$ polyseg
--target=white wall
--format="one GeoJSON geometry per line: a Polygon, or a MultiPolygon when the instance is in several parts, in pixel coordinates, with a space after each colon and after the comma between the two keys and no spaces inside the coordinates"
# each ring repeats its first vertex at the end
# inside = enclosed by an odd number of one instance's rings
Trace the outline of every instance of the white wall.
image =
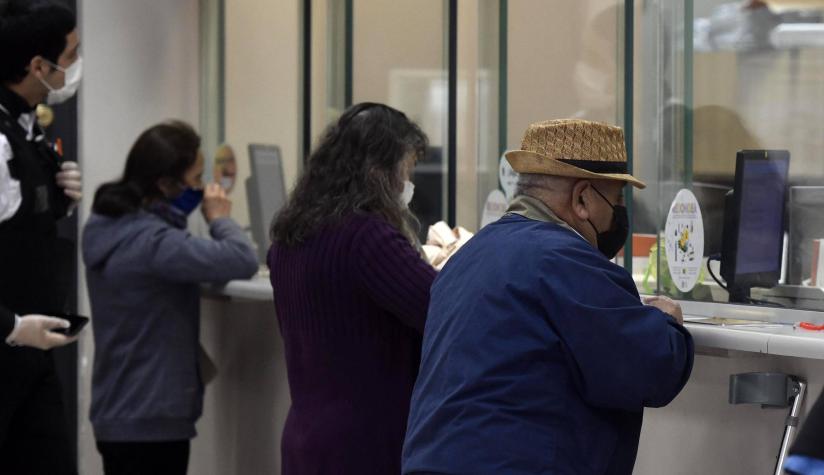
{"type": "MultiPolygon", "coordinates": [[[[150,125],[169,118],[183,119],[197,126],[199,93],[198,0],[177,0],[165,2],[150,0],[111,1],[107,0],[87,0],[81,2],[79,15],[81,28],[81,49],[84,60],[84,75],[79,112],[80,160],[84,176],[85,197],[81,209],[81,224],[88,218],[93,193],[99,185],[120,175],[130,146],[141,132],[150,125]]],[[[93,348],[91,331],[86,331],[80,344],[80,448],[79,453],[80,473],[87,475],[102,473],[88,419],[89,389],[93,348]]],[[[81,279],[81,313],[89,314],[88,301],[85,294],[85,280],[81,279]]]]}

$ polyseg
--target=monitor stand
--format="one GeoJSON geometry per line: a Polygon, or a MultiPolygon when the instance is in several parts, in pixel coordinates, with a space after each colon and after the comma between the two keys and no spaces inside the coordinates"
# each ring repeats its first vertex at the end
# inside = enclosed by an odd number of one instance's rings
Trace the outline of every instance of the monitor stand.
{"type": "Polygon", "coordinates": [[[739,287],[733,286],[728,289],[729,296],[728,303],[751,303],[750,288],[748,287],[739,287]]]}

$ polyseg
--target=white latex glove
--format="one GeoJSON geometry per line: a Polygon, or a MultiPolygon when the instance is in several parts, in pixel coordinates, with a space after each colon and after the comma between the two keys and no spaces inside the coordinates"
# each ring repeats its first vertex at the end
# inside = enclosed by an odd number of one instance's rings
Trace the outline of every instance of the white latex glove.
{"type": "Polygon", "coordinates": [[[20,318],[19,323],[7,339],[7,343],[19,346],[27,346],[43,350],[47,350],[55,347],[69,344],[77,340],[77,336],[71,337],[58,333],[52,332],[51,329],[62,328],[70,328],[70,322],[64,319],[39,315],[27,315],[20,318]]]}
{"type": "Polygon", "coordinates": [[[82,176],[77,163],[70,161],[62,162],[61,171],[56,174],[56,182],[59,187],[63,189],[65,194],[75,202],[78,202],[82,197],[82,176]]]}

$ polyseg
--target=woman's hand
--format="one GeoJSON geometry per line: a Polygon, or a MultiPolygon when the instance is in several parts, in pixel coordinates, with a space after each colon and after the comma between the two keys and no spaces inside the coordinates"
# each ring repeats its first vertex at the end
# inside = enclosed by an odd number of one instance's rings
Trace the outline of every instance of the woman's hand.
{"type": "Polygon", "coordinates": [[[205,220],[209,223],[217,219],[222,218],[229,217],[231,213],[231,201],[226,197],[226,193],[218,183],[210,183],[205,187],[203,202],[201,207],[205,220]]]}

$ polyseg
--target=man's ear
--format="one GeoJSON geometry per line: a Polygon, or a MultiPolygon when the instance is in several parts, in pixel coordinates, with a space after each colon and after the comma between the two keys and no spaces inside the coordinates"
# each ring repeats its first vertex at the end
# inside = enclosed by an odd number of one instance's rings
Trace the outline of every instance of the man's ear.
{"type": "Polygon", "coordinates": [[[52,67],[42,56],[38,55],[32,58],[29,63],[28,67],[28,71],[32,73],[36,77],[43,78],[51,71],[52,67]]]}
{"type": "Polygon", "coordinates": [[[585,196],[586,192],[591,186],[589,181],[585,180],[580,180],[573,185],[572,192],[572,200],[571,207],[574,214],[581,220],[589,220],[590,214],[587,205],[589,197],[585,196]]]}

